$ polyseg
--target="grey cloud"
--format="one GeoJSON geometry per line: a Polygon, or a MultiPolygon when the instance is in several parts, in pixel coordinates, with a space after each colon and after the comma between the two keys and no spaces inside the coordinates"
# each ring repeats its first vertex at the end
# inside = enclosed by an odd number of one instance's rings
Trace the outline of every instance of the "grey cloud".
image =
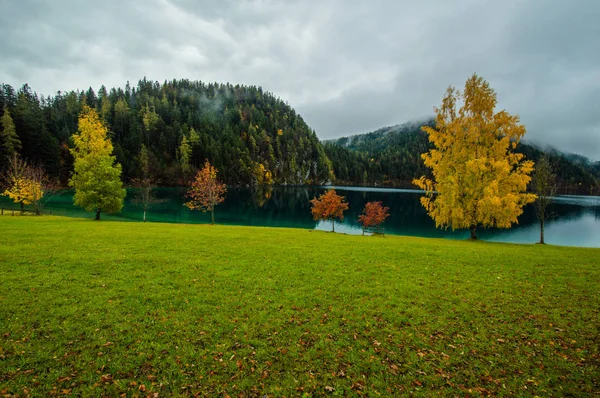
{"type": "Polygon", "coordinates": [[[142,0],[127,2],[109,0],[98,3],[75,1],[48,2],[31,0],[0,1],[0,57],[0,81],[19,86],[25,82],[40,93],[51,94],[59,90],[123,86],[128,79],[134,84],[142,76],[158,80],[181,78],[259,85],[291,103],[323,139],[358,133],[431,115],[448,85],[461,86],[474,71],[486,78],[498,93],[499,106],[521,116],[528,129],[527,139],[600,159],[600,125],[595,118],[600,100],[600,3],[594,0],[539,0],[527,1],[431,0],[417,3],[408,1],[244,1],[142,0]]]}

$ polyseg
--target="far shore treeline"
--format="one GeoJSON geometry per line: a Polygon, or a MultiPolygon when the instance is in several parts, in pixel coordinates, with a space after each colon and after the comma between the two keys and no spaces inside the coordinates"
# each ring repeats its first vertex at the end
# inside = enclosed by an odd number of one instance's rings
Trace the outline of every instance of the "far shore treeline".
{"type": "MultiPolygon", "coordinates": [[[[65,188],[75,168],[72,153],[74,135],[78,128],[78,117],[86,105],[95,110],[108,129],[117,162],[122,165],[122,179],[127,186],[144,177],[141,158],[145,157],[149,172],[158,183],[165,186],[186,185],[208,159],[219,172],[220,180],[230,186],[252,186],[264,184],[324,184],[411,187],[414,176],[428,175],[429,170],[424,166],[421,154],[431,149],[427,136],[421,129],[421,125],[434,125],[432,120],[384,129],[368,134],[321,143],[316,134],[286,102],[259,87],[180,80],[157,82],[143,78],[134,88],[128,82],[124,89],[101,87],[97,93],[91,88],[85,91],[59,92],[52,97],[39,96],[26,84],[17,90],[4,83],[0,91],[0,145],[0,169],[6,169],[10,151],[16,151],[31,164],[42,167],[65,188]],[[142,146],[147,147],[147,153],[142,155],[142,146]]],[[[557,151],[547,151],[554,168],[559,193],[593,194],[598,192],[600,165],[580,156],[563,154],[557,151]]],[[[517,150],[536,162],[545,153],[534,146],[520,143],[517,150]]]]}

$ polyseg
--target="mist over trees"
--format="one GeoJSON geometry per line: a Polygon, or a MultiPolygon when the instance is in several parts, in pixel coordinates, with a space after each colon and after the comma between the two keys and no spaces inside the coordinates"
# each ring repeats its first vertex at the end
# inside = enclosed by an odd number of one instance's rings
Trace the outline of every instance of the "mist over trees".
{"type": "Polygon", "coordinates": [[[73,169],[73,159],[68,149],[73,147],[72,136],[77,130],[78,115],[86,105],[95,110],[108,128],[117,162],[123,165],[123,178],[126,183],[142,176],[140,157],[142,145],[147,147],[150,175],[166,185],[185,185],[208,158],[221,172],[220,176],[226,184],[249,186],[266,182],[278,184],[321,184],[331,180],[331,165],[315,133],[294,110],[280,99],[258,87],[183,80],[166,81],[162,84],[143,78],[134,88],[127,84],[124,89],[101,87],[97,93],[91,88],[85,91],[58,92],[54,97],[40,97],[26,84],[17,91],[5,83],[0,91],[0,114],[4,116],[6,108],[14,122],[16,132],[22,147],[20,154],[32,163],[43,165],[50,175],[58,178],[65,186],[73,169]]]}
{"type": "MultiPolygon", "coordinates": [[[[425,166],[419,154],[433,149],[425,133],[421,130],[422,126],[434,127],[435,121],[431,119],[418,123],[410,123],[382,128],[370,133],[330,140],[324,142],[325,151],[332,162],[334,174],[336,178],[335,183],[341,185],[364,185],[391,186],[405,188],[416,188],[412,183],[413,177],[424,175],[431,178],[430,171],[425,166]]],[[[515,152],[524,154],[526,158],[536,162],[545,155],[554,166],[558,193],[573,193],[584,194],[597,193],[600,186],[600,162],[593,162],[582,156],[571,154],[566,154],[554,149],[543,150],[532,144],[520,141],[515,152]]]]}
{"type": "MultiPolygon", "coordinates": [[[[0,86],[0,169],[5,168],[8,154],[16,152],[31,164],[42,166],[51,178],[58,179],[65,188],[73,171],[72,136],[77,130],[78,117],[85,104],[94,109],[108,128],[117,162],[123,166],[122,179],[126,185],[132,185],[137,179],[150,178],[163,184],[185,186],[207,159],[219,170],[222,181],[231,186],[254,186],[264,184],[321,184],[330,182],[342,185],[388,186],[414,188],[412,178],[430,173],[419,155],[431,149],[426,136],[421,130],[422,125],[433,126],[433,119],[421,122],[383,128],[371,133],[320,142],[315,133],[295,111],[282,100],[258,87],[185,80],[174,80],[161,83],[143,78],[134,87],[128,83],[125,87],[92,89],[81,91],[59,92],[53,96],[39,96],[26,84],[16,90],[6,83],[0,86]],[[141,162],[143,144],[146,148],[147,162],[141,162]],[[147,170],[142,170],[142,163],[147,163],[147,170]]],[[[521,142],[516,151],[535,161],[546,153],[554,165],[558,192],[579,193],[597,192],[600,175],[600,162],[594,163],[583,157],[544,150],[521,142]]]]}

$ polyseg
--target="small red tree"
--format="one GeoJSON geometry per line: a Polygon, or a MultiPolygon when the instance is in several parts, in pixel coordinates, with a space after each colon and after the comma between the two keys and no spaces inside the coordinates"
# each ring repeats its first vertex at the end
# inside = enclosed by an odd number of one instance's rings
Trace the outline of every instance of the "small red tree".
{"type": "Polygon", "coordinates": [[[313,216],[314,220],[332,220],[332,232],[335,232],[334,225],[335,219],[337,218],[343,221],[343,212],[348,209],[348,204],[344,201],[345,197],[337,195],[335,190],[331,189],[324,194],[320,195],[318,199],[316,197],[311,200],[312,207],[311,212],[313,216]]]}
{"type": "Polygon", "coordinates": [[[358,221],[362,224],[363,228],[363,236],[365,228],[375,227],[381,225],[389,215],[388,210],[390,209],[387,207],[383,207],[381,201],[374,201],[366,203],[364,210],[362,215],[360,215],[358,221]]]}
{"type": "Polygon", "coordinates": [[[214,224],[214,207],[224,201],[224,195],[226,192],[226,185],[221,183],[217,179],[217,170],[206,160],[204,168],[197,173],[190,189],[186,195],[190,200],[183,205],[193,210],[200,210],[204,212],[211,211],[211,224],[214,224]]]}

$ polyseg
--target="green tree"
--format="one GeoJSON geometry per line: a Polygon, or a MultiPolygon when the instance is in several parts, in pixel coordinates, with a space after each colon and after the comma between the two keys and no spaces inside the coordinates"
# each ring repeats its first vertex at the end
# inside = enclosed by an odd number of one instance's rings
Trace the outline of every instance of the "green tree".
{"type": "Polygon", "coordinates": [[[121,165],[115,162],[115,158],[112,154],[113,146],[107,135],[107,130],[95,111],[85,105],[79,118],[78,131],[73,137],[75,147],[71,150],[74,157],[74,173],[69,183],[75,190],[74,203],[88,211],[96,211],[96,220],[100,219],[101,210],[110,213],[119,212],[123,206],[123,202],[126,194],[120,179],[121,171],[121,165]]]}
{"type": "Polygon", "coordinates": [[[12,118],[8,109],[5,109],[4,113],[1,119],[2,129],[0,133],[0,154],[2,158],[0,161],[0,166],[4,163],[6,159],[16,154],[20,151],[22,146],[18,136],[16,132],[15,126],[12,118]]]}
{"type": "Polygon", "coordinates": [[[179,158],[182,174],[183,180],[186,185],[190,175],[191,167],[190,163],[193,151],[191,146],[185,134],[182,138],[181,144],[178,149],[179,158]]]}
{"type": "Polygon", "coordinates": [[[115,138],[119,141],[121,141],[129,131],[130,119],[130,109],[128,104],[124,98],[119,98],[116,103],[114,107],[114,119],[113,130],[115,133],[115,138]]]}
{"type": "Polygon", "coordinates": [[[100,100],[99,110],[101,118],[106,125],[109,125],[112,119],[111,114],[112,108],[112,104],[110,98],[107,93],[105,86],[103,85],[99,92],[99,102],[100,100]]]}

